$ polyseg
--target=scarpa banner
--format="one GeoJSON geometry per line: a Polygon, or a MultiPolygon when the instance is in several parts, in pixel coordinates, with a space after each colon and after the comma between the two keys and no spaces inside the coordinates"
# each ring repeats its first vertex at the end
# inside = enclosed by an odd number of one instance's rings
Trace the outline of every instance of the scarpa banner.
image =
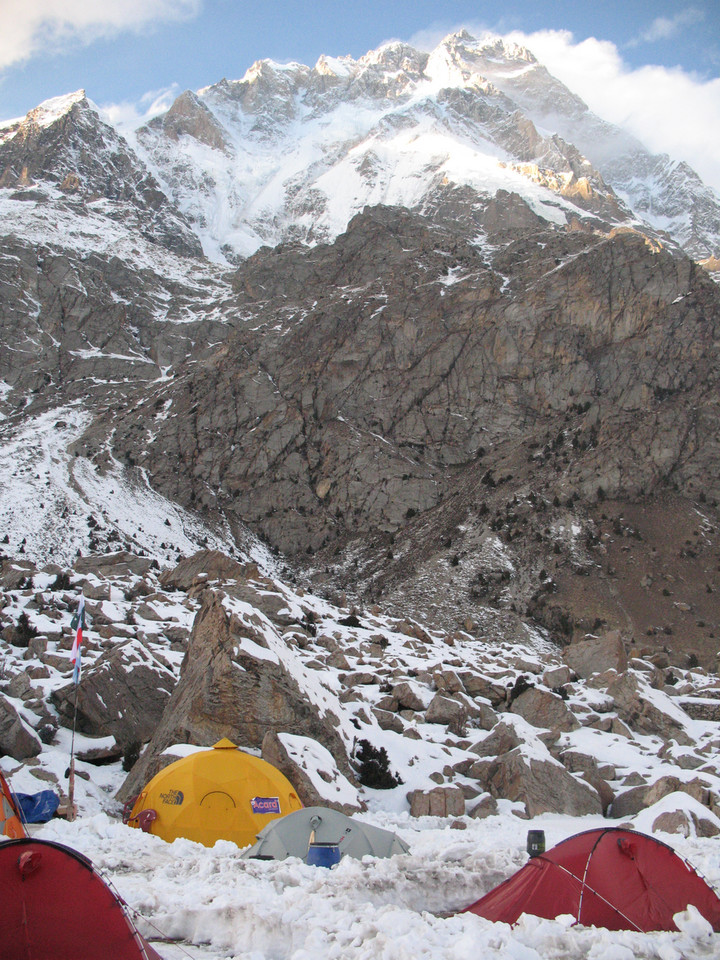
{"type": "Polygon", "coordinates": [[[279,797],[255,797],[250,800],[253,813],[260,814],[265,814],[272,813],[281,814],[279,797]]]}

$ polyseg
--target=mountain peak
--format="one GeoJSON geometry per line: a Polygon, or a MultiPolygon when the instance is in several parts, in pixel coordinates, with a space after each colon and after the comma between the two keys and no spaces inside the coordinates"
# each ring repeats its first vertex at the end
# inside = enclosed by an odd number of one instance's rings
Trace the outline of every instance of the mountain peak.
{"type": "Polygon", "coordinates": [[[26,121],[38,127],[45,127],[50,125],[67,114],[77,105],[90,106],[84,88],[71,93],[46,100],[27,114],[26,121]]]}
{"type": "Polygon", "coordinates": [[[489,61],[503,62],[520,60],[532,64],[538,63],[532,52],[525,47],[496,34],[486,33],[478,37],[471,35],[465,28],[446,37],[438,46],[473,54],[489,61]]]}

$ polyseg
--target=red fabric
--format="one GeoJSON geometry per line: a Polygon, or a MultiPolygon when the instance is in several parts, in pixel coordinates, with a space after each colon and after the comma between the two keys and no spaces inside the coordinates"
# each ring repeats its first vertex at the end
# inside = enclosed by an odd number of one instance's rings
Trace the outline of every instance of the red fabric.
{"type": "Polygon", "coordinates": [[[720,931],[720,899],[702,878],[666,845],[646,835],[615,828],[581,833],[559,844],[543,855],[532,859],[513,876],[466,909],[489,920],[513,923],[524,913],[551,919],[562,914],[572,914],[582,925],[604,927],[613,930],[677,930],[672,917],[692,903],[711,924],[716,932],[720,931]]]}
{"type": "Polygon", "coordinates": [[[65,960],[81,957],[86,960],[160,960],[159,956],[138,934],[118,898],[94,870],[87,859],[60,844],[34,839],[18,839],[0,844],[0,955],[15,960],[65,960]]]}

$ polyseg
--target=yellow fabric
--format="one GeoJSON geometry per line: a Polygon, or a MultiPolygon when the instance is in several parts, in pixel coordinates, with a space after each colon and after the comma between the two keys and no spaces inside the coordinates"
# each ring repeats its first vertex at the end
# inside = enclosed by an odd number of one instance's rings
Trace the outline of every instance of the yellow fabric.
{"type": "Polygon", "coordinates": [[[25,829],[20,818],[19,813],[14,803],[10,789],[2,773],[0,773],[0,836],[4,836],[12,839],[18,839],[27,836],[25,829]]]}
{"type": "Polygon", "coordinates": [[[170,842],[181,836],[211,847],[219,839],[231,840],[239,846],[252,844],[263,827],[272,820],[303,807],[292,785],[279,770],[260,758],[245,753],[224,738],[211,749],[198,751],[167,766],[150,781],[135,802],[129,821],[131,826],[138,827],[138,815],[144,810],[154,810],[157,814],[148,831],[170,842]],[[279,812],[254,813],[251,802],[254,798],[279,800],[279,812]]]}

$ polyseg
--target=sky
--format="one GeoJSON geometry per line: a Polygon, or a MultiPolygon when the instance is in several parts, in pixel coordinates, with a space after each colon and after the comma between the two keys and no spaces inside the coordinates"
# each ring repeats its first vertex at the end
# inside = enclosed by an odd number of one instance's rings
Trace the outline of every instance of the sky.
{"type": "Polygon", "coordinates": [[[22,116],[43,100],[81,89],[118,124],[138,124],[166,107],[185,89],[196,90],[225,78],[240,79],[255,60],[298,61],[312,66],[321,55],[358,57],[394,38],[430,50],[443,36],[464,26],[476,35],[489,31],[523,40],[544,64],[608,121],[623,123],[652,149],[689,160],[705,180],[720,191],[720,3],[716,0],[578,0],[537,4],[537,0],[509,0],[501,4],[479,0],[457,0],[443,4],[433,0],[265,0],[263,4],[237,0],[0,0],[0,121],[22,116]]]}

